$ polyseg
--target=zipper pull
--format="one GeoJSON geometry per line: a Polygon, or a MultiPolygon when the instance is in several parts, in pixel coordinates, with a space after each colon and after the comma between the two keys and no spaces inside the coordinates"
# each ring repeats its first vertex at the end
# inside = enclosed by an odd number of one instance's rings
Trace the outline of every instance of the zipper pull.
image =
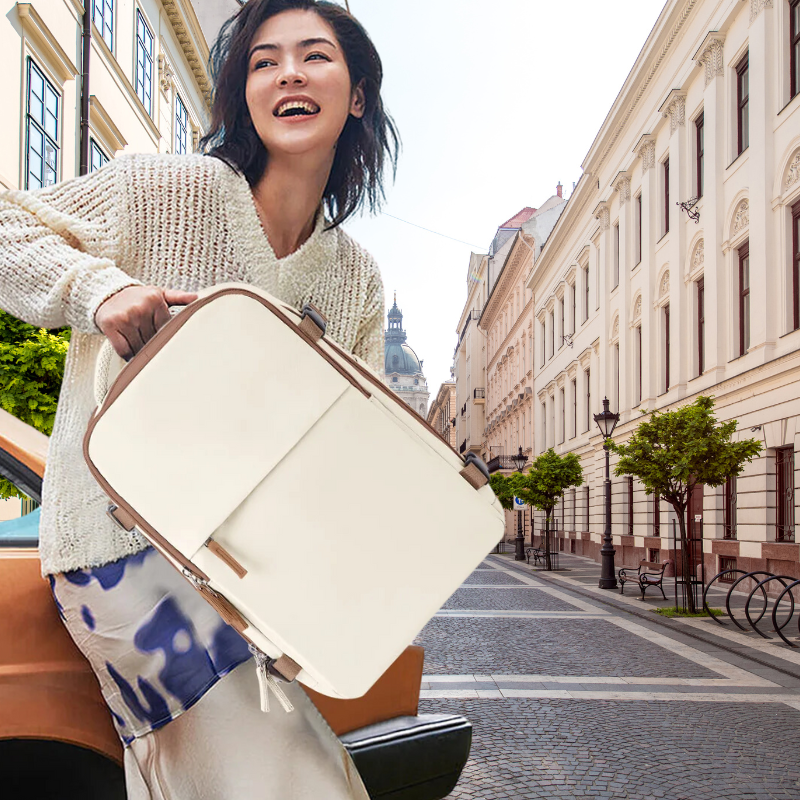
{"type": "Polygon", "coordinates": [[[260,704],[262,712],[269,712],[269,691],[273,692],[281,705],[287,713],[293,711],[294,707],[277,680],[269,670],[269,666],[275,661],[270,658],[254,645],[250,643],[249,648],[255,659],[260,691],[260,704]]]}

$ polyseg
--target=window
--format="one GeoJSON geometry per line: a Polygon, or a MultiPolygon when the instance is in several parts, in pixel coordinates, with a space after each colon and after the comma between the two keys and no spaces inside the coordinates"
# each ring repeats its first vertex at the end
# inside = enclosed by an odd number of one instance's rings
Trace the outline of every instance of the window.
{"type": "Polygon", "coordinates": [[[670,204],[669,175],[669,157],[663,163],[663,179],[664,185],[663,189],[664,193],[664,209],[663,230],[664,236],[670,231],[670,204]]]}
{"type": "Polygon", "coordinates": [[[185,106],[180,97],[176,94],[175,101],[176,99],[175,110],[175,154],[188,154],[188,113],[185,106]]]}
{"type": "Polygon", "coordinates": [[[572,437],[577,436],[577,379],[573,379],[571,383],[572,397],[572,437]]]}
{"type": "Polygon", "coordinates": [[[560,300],[560,332],[561,336],[560,347],[562,347],[564,343],[563,337],[567,333],[565,321],[565,299],[563,296],[560,300]]]}
{"type": "Polygon", "coordinates": [[[636,218],[635,222],[636,226],[636,265],[642,262],[642,214],[643,210],[642,205],[642,194],[640,193],[636,198],[636,218]]]}
{"type": "Polygon", "coordinates": [[[660,523],[661,519],[660,498],[659,494],[653,493],[653,514],[652,535],[656,537],[660,536],[660,523]]]}
{"type": "Polygon", "coordinates": [[[392,382],[396,383],[397,381],[398,383],[398,378],[396,377],[392,377],[392,382]]]}
{"type": "Polygon", "coordinates": [[[154,41],[152,33],[147,25],[141,12],[137,8],[136,58],[136,70],[135,81],[137,94],[148,114],[152,115],[152,86],[153,64],[153,49],[154,41]]]}
{"type": "Polygon", "coordinates": [[[664,306],[664,312],[663,316],[664,320],[664,374],[665,378],[664,391],[668,391],[670,387],[670,306],[668,304],[664,306]]]}
{"type": "Polygon", "coordinates": [[[660,563],[660,550],[657,548],[648,548],[648,560],[652,563],[656,563],[656,564],[660,563]]]}
{"type": "Polygon", "coordinates": [[[549,351],[550,357],[553,357],[555,352],[555,311],[550,311],[550,353],[549,351]]]}
{"type": "Polygon", "coordinates": [[[559,400],[560,402],[560,442],[563,443],[566,439],[565,416],[565,389],[561,387],[559,400]]]}
{"type": "Polygon", "coordinates": [[[627,514],[628,518],[627,523],[627,531],[628,535],[633,535],[634,530],[633,527],[634,501],[634,482],[633,477],[627,477],[627,514]]]}
{"type": "Polygon", "coordinates": [[[103,151],[97,144],[94,139],[90,139],[90,172],[94,172],[98,170],[103,166],[108,163],[109,159],[103,151]]]}
{"type": "Polygon", "coordinates": [[[588,320],[589,312],[589,269],[588,265],[584,267],[584,321],[588,320]]]}
{"type": "MultiPolygon", "coordinates": [[[[577,285],[573,283],[570,288],[571,294],[571,333],[574,334],[576,330],[576,305],[577,285]]],[[[798,204],[798,209],[800,209],[800,204],[798,204]]]]}
{"type": "Polygon", "coordinates": [[[637,364],[637,383],[636,387],[637,395],[637,403],[641,403],[642,399],[642,326],[640,325],[635,328],[635,344],[637,364]]]}
{"type": "Polygon", "coordinates": [[[414,384],[417,385],[418,385],[419,382],[418,379],[415,378],[414,380],[414,384]]]}
{"type": "Polygon", "coordinates": [[[737,578],[736,574],[737,566],[737,561],[736,557],[721,557],[719,559],[719,564],[720,572],[725,573],[719,577],[719,583],[725,583],[732,584],[737,578]]]}
{"type": "Polygon", "coordinates": [[[800,201],[792,207],[792,275],[793,297],[793,330],[800,328],[800,201]]]}
{"type": "Polygon", "coordinates": [[[584,530],[587,531],[589,530],[589,514],[590,492],[590,488],[588,485],[584,487],[585,519],[584,530]]]}
{"type": "Polygon", "coordinates": [[[544,365],[546,358],[546,344],[545,346],[546,338],[546,328],[544,320],[541,324],[541,364],[544,365]]]}
{"type": "Polygon", "coordinates": [[[749,53],[745,55],[736,67],[737,77],[737,155],[741,154],[749,145],[749,53]]]}
{"type": "Polygon", "coordinates": [[[619,225],[618,223],[613,226],[613,278],[612,289],[617,287],[619,284],[620,262],[620,232],[619,225]]]}
{"type": "Polygon", "coordinates": [[[618,341],[614,347],[613,358],[614,356],[614,361],[613,365],[615,378],[615,399],[617,408],[619,409],[621,405],[620,386],[620,347],[618,341]]]}
{"type": "Polygon", "coordinates": [[[698,198],[703,197],[704,183],[703,185],[704,175],[704,115],[702,112],[695,122],[696,134],[696,151],[695,155],[696,159],[696,186],[695,193],[698,198]]]}
{"type": "Polygon", "coordinates": [[[113,38],[113,30],[114,0],[93,0],[92,22],[96,25],[108,47],[113,50],[114,45],[113,38]]]}
{"type": "Polygon", "coordinates": [[[697,328],[698,360],[698,375],[702,375],[705,369],[704,356],[705,331],[704,328],[704,278],[700,278],[696,283],[697,287],[697,328]]]}
{"type": "Polygon", "coordinates": [[[744,355],[750,347],[750,295],[749,272],[749,241],[738,249],[739,261],[739,355],[744,355]]]}
{"type": "Polygon", "coordinates": [[[724,488],[724,530],[723,537],[726,539],[737,539],[737,480],[735,476],[727,479],[724,488]]]}
{"type": "Polygon", "coordinates": [[[775,454],[776,476],[776,542],[794,542],[794,450],[792,445],[785,447],[776,448],[775,454]]]}
{"type": "Polygon", "coordinates": [[[59,130],[59,111],[60,97],[32,60],[28,59],[28,81],[26,122],[27,132],[26,167],[26,189],[35,189],[53,185],[58,180],[59,130]]]}
{"type": "Polygon", "coordinates": [[[585,372],[585,395],[586,411],[585,430],[590,431],[591,407],[590,375],[590,371],[588,368],[585,372]]]}
{"type": "Polygon", "coordinates": [[[547,413],[546,402],[542,402],[541,406],[542,412],[542,451],[547,450],[547,413]]]}
{"type": "Polygon", "coordinates": [[[790,96],[793,97],[800,92],[800,0],[790,0],[790,96]]]}

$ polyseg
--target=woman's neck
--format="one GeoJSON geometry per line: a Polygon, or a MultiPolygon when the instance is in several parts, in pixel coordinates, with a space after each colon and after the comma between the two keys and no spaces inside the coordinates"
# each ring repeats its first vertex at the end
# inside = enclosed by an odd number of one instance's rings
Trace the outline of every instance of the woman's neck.
{"type": "Polygon", "coordinates": [[[300,159],[269,159],[264,173],[252,190],[255,203],[262,225],[275,255],[279,260],[296,251],[313,233],[316,213],[320,205],[333,161],[332,155],[324,164],[310,164],[300,159]]]}

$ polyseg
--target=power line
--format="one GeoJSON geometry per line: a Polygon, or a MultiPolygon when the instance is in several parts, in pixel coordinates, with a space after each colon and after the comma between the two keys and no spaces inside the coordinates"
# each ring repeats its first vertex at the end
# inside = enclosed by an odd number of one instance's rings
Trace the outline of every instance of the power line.
{"type": "Polygon", "coordinates": [[[469,246],[476,249],[480,252],[484,249],[480,246],[476,245],[446,235],[402,219],[390,214],[383,212],[382,216],[387,216],[404,223],[428,232],[469,246]]]}

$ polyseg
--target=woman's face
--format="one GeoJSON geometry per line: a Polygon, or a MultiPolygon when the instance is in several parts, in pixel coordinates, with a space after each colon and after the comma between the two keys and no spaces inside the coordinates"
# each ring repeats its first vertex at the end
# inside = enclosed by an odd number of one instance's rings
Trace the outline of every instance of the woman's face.
{"type": "Polygon", "coordinates": [[[256,132],[271,156],[320,154],[331,156],[349,115],[361,117],[364,111],[364,95],[360,87],[352,89],[349,71],[341,48],[330,26],[313,11],[289,10],[271,17],[260,26],[250,45],[246,94],[247,107],[256,132]]]}

